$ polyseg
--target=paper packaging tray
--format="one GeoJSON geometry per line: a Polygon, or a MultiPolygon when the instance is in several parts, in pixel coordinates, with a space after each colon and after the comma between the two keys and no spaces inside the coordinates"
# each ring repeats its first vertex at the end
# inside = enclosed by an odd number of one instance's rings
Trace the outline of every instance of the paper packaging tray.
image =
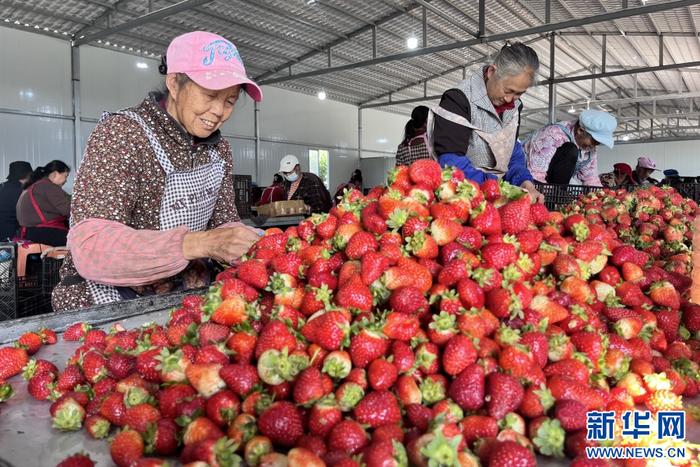
{"type": "MultiPolygon", "coordinates": [[[[10,379],[16,395],[2,405],[0,416],[0,467],[53,467],[69,455],[82,451],[88,452],[97,466],[114,466],[109,453],[109,443],[105,440],[95,440],[89,437],[84,429],[78,432],[62,433],[52,429],[49,411],[50,402],[34,400],[26,391],[26,383],[19,375],[10,379]]],[[[0,345],[13,341],[26,330],[34,330],[44,326],[59,330],[65,330],[67,326],[77,321],[87,321],[106,330],[114,323],[118,322],[126,328],[133,328],[149,322],[166,323],[170,309],[177,307],[185,294],[179,293],[138,299],[114,304],[104,305],[68,313],[40,316],[5,322],[0,330],[0,345]]],[[[60,335],[57,344],[42,347],[33,358],[47,359],[63,369],[68,358],[80,344],[79,342],[65,342],[60,335]]],[[[700,439],[700,425],[688,417],[686,428],[686,439],[692,442],[700,439]]],[[[566,466],[570,464],[570,459],[559,460],[537,456],[537,465],[544,467],[566,466]]],[[[684,402],[697,404],[700,400],[696,399],[684,402]]],[[[175,460],[174,465],[182,465],[175,460]]]]}
{"type": "Polygon", "coordinates": [[[258,216],[276,217],[297,215],[306,213],[308,209],[303,200],[292,200],[290,201],[279,201],[256,207],[258,216]]]}

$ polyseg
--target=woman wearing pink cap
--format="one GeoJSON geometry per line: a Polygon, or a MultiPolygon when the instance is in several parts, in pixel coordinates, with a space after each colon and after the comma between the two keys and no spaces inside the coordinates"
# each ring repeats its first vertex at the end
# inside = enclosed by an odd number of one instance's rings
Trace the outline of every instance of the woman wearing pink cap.
{"type": "Polygon", "coordinates": [[[210,280],[209,259],[230,263],[243,255],[259,236],[259,232],[241,224],[235,205],[232,177],[232,157],[229,143],[221,136],[220,128],[231,115],[242,90],[257,102],[263,97],[260,88],[246,76],[244,65],[234,44],[219,35],[198,31],[176,37],[171,43],[160,71],[166,75],[165,91],[152,93],[139,105],[119,112],[104,115],[90,136],[74,187],[68,243],[71,253],[66,259],[61,274],[61,281],[52,294],[54,310],[63,311],[132,298],[207,285],[210,280]]]}

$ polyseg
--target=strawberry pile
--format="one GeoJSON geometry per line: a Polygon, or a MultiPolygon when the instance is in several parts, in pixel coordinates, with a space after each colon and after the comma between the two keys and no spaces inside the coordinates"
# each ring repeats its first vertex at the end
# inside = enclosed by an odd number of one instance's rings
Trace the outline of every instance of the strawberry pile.
{"type": "MultiPolygon", "coordinates": [[[[654,226],[657,213],[668,226],[687,222],[696,207],[669,191],[650,191],[661,205],[646,221],[639,217],[647,205],[640,193],[631,203],[623,193],[592,195],[565,214],[549,212],[518,188],[491,180],[479,187],[456,169],[443,169],[428,159],[393,171],[389,186],[375,188],[366,196],[350,190],[329,214],[313,216],[284,231],[271,228],[236,267],[223,272],[206,296],[188,296],[163,325],[151,324],[132,330],[115,327],[108,332],[77,322],[62,337],[81,342],[62,371],[42,359],[27,364],[28,392],[37,399],[53,401],[50,410],[56,430],[84,430],[93,438],[111,437],[110,452],[117,466],[161,465],[159,458],[179,456],[182,464],[220,466],[407,466],[535,466],[537,453],[577,467],[608,464],[586,459],[586,413],[591,410],[627,411],[642,405],[652,412],[682,409],[682,397],[696,397],[700,389],[700,306],[687,303],[688,280],[674,254],[658,256],[640,233],[630,246],[628,230],[611,221],[607,206],[619,201],[615,211],[654,226]]],[[[12,366],[18,373],[26,362],[12,366]]]]}
{"type": "Polygon", "coordinates": [[[612,228],[621,240],[649,254],[657,266],[682,274],[688,274],[690,270],[690,248],[692,244],[693,225],[697,210],[697,202],[684,198],[671,187],[650,187],[638,189],[632,192],[608,189],[590,193],[565,208],[565,213],[581,213],[591,223],[600,223],[612,228]]]}

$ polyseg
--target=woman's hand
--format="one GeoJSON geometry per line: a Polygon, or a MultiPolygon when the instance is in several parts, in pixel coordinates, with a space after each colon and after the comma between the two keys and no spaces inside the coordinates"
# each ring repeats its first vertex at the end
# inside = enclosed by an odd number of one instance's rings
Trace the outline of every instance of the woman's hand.
{"type": "Polygon", "coordinates": [[[210,258],[220,262],[229,264],[243,256],[260,237],[259,233],[255,230],[245,227],[233,227],[229,228],[220,228],[204,232],[191,232],[185,235],[183,242],[183,252],[185,259],[190,260],[201,258],[210,258]]]}
{"type": "Polygon", "coordinates": [[[530,181],[526,181],[521,184],[522,188],[528,191],[529,194],[533,203],[544,203],[544,195],[537,190],[534,184],[530,181]]]}

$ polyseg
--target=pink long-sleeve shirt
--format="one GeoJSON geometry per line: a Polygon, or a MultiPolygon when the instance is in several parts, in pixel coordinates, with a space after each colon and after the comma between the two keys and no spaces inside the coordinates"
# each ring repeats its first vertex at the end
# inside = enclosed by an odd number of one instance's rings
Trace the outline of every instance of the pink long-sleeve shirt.
{"type": "MultiPolygon", "coordinates": [[[[574,131],[575,121],[564,121],[557,124],[547,125],[534,133],[523,145],[527,158],[529,170],[534,179],[546,184],[546,176],[549,165],[557,149],[567,142],[577,143],[570,140],[568,136],[559,125],[564,126],[572,135],[574,131]]],[[[598,175],[597,158],[597,148],[593,147],[586,150],[581,150],[577,161],[575,177],[587,186],[602,186],[598,175]]]]}

